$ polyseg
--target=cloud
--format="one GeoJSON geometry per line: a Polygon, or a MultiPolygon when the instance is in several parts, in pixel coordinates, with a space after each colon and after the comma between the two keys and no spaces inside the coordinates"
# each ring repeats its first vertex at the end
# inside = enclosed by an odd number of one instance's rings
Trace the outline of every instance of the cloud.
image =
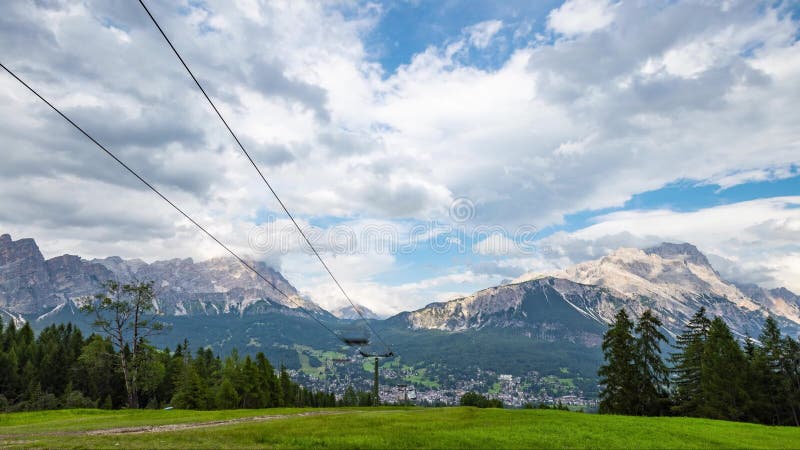
{"type": "Polygon", "coordinates": [[[466,28],[465,31],[467,33],[470,44],[480,49],[485,49],[490,43],[496,34],[500,31],[503,26],[503,22],[499,20],[490,20],[481,22],[466,28]]]}
{"type": "Polygon", "coordinates": [[[473,252],[477,254],[484,255],[506,256],[518,253],[519,251],[517,243],[503,234],[499,233],[491,233],[483,239],[478,242],[473,244],[473,252]]]}
{"type": "Polygon", "coordinates": [[[798,176],[798,169],[794,166],[787,166],[789,167],[764,168],[728,173],[715,178],[711,178],[707,180],[707,184],[719,186],[723,190],[738,185],[753,182],[774,181],[798,176]]]}
{"type": "MultiPolygon", "coordinates": [[[[452,199],[467,196],[477,208],[469,226],[559,225],[568,214],[620,206],[636,194],[688,179],[725,188],[750,181],[794,176],[799,160],[800,49],[798,21],[782,7],[745,2],[568,2],[549,13],[544,37],[521,31],[489,67],[474,54],[494,52],[508,24],[490,19],[429,45],[396,70],[388,73],[364,48],[370,34],[379,32],[382,7],[348,2],[213,2],[153,3],[153,11],[286,204],[306,224],[318,219],[404,222],[445,220],[452,199]]],[[[3,2],[0,6],[0,49],[4,61],[165,192],[239,250],[248,250],[248,233],[264,214],[282,211],[138,6],[130,2],[3,2]]],[[[220,251],[198,234],[99,151],[5,75],[0,78],[0,178],[0,230],[37,238],[51,254],[70,252],[88,256],[163,257],[220,255],[220,251]]],[[[372,265],[387,276],[351,274],[348,282],[395,307],[464,291],[499,280],[500,274],[457,265],[453,270],[474,275],[474,283],[459,284],[452,273],[418,271],[420,279],[452,275],[447,281],[408,285],[388,280],[399,261],[376,255],[372,265]]],[[[604,233],[551,242],[560,262],[600,252],[616,243],[642,244],[671,233],[647,233],[632,225],[661,220],[640,210],[635,217],[609,216],[602,222],[633,230],[594,227],[604,233]]],[[[752,223],[744,235],[768,239],[772,266],[752,267],[776,280],[788,278],[796,249],[776,242],[794,231],[793,218],[786,221],[752,223]]],[[[324,294],[316,270],[294,247],[279,259],[300,288],[324,294]]],[[[745,264],[748,242],[714,240],[710,230],[701,237],[721,257],[745,264]]],[[[551,262],[516,255],[497,262],[546,266],[551,262]]],[[[371,264],[342,257],[342,271],[371,264]]],[[[740,233],[724,226],[719,233],[740,233]]]]}
{"type": "Polygon", "coordinates": [[[708,255],[714,266],[724,276],[733,281],[758,283],[768,287],[785,286],[794,291],[800,291],[800,245],[796,239],[800,230],[800,196],[762,199],[712,207],[690,212],[679,212],[668,210],[640,211],[624,211],[598,217],[595,224],[571,233],[561,232],[540,240],[540,245],[547,248],[552,255],[564,258],[563,265],[601,257],[620,247],[649,247],[664,242],[690,242],[708,255]]]}
{"type": "MultiPolygon", "coordinates": [[[[421,308],[432,302],[445,301],[471,294],[477,289],[499,283],[502,277],[477,273],[467,270],[434,277],[430,277],[419,281],[386,286],[380,283],[364,281],[347,286],[350,292],[372,310],[384,315],[389,315],[408,310],[421,308]]],[[[321,291],[312,291],[312,297],[317,298],[327,298],[326,294],[321,291]]]]}
{"type": "Polygon", "coordinates": [[[589,33],[606,27],[611,24],[614,18],[613,6],[609,1],[603,0],[568,0],[558,8],[550,12],[547,23],[548,27],[558,33],[571,36],[585,33],[589,33]]]}
{"type": "MultiPolygon", "coordinates": [[[[504,261],[480,261],[469,265],[469,270],[476,274],[495,275],[499,275],[509,279],[513,279],[518,277],[525,273],[526,271],[519,262],[515,264],[504,261]]],[[[527,262],[523,265],[530,267],[530,263],[527,262]]]]}

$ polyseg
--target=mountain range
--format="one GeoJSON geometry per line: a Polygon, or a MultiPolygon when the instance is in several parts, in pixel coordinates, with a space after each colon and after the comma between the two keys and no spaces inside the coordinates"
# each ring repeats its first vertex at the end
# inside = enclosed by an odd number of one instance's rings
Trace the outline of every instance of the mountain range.
{"type": "Polygon", "coordinates": [[[282,295],[233,258],[217,258],[197,263],[190,258],[159,261],[148,264],[138,259],[127,260],[117,257],[87,260],[74,255],[65,255],[45,260],[33,238],[13,241],[7,233],[0,237],[0,312],[13,318],[41,320],[61,310],[79,306],[85,298],[93,296],[103,291],[103,283],[109,280],[124,282],[142,281],[152,282],[157,294],[156,311],[167,316],[230,315],[255,314],[276,304],[291,309],[299,307],[324,316],[330,314],[311,301],[298,294],[297,290],[278,272],[258,261],[248,261],[275,286],[289,297],[282,295]]]}
{"type": "MultiPolygon", "coordinates": [[[[550,375],[584,393],[596,387],[596,370],[601,360],[599,346],[608,323],[621,307],[636,315],[651,307],[662,320],[667,334],[675,337],[692,314],[702,306],[725,319],[737,335],[757,337],[766,316],[773,315],[785,332],[796,337],[800,331],[800,297],[785,288],[769,289],[725,280],[694,245],[665,243],[649,249],[620,248],[607,256],[549,273],[529,273],[505,285],[488,288],[465,297],[433,304],[381,320],[370,310],[359,305],[359,309],[399,356],[390,364],[399,370],[386,372],[383,377],[397,377],[430,387],[458,387],[475,381],[476,373],[506,373],[522,376],[550,375]]],[[[157,294],[156,309],[173,330],[155,340],[164,346],[187,339],[196,346],[210,346],[219,351],[262,352],[305,375],[318,378],[337,370],[327,360],[356,356],[355,350],[344,346],[311,320],[299,306],[341,334],[367,332],[352,306],[328,312],[296,290],[279,272],[258,261],[251,261],[288,299],[230,257],[197,262],[189,258],[148,263],[116,257],[88,260],[69,254],[45,260],[33,239],[14,240],[6,234],[0,236],[0,315],[18,322],[28,321],[36,328],[68,320],[90,329],[90,320],[78,310],[84,298],[102,292],[102,283],[108,280],[153,282],[157,294]]],[[[369,382],[370,374],[360,368],[349,375],[369,382]]]]}
{"type": "MultiPolygon", "coordinates": [[[[795,336],[800,330],[800,298],[786,288],[766,289],[753,285],[740,285],[724,280],[699,250],[691,244],[664,243],[659,246],[647,249],[621,248],[604,257],[550,273],[528,273],[508,284],[483,290],[467,297],[429,305],[423,309],[401,314],[410,328],[456,331],[489,326],[530,328],[534,332],[568,331],[562,324],[543,321],[543,315],[528,314],[531,307],[538,313],[545,304],[549,309],[555,303],[572,309],[571,314],[603,324],[609,323],[620,308],[625,308],[633,316],[638,316],[647,308],[654,310],[664,323],[665,330],[672,336],[679,334],[685,323],[701,307],[705,307],[710,316],[722,316],[740,337],[758,336],[765,317],[773,315],[785,331],[795,336]]],[[[584,336],[586,342],[599,342],[584,336]]]]}

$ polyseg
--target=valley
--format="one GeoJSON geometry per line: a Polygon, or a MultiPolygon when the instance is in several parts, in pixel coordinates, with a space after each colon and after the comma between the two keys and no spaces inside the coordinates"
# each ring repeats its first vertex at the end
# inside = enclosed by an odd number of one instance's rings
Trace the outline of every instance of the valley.
{"type": "MultiPolygon", "coordinates": [[[[702,253],[689,244],[665,244],[648,250],[621,249],[606,256],[553,274],[528,274],[510,284],[485,289],[468,296],[383,319],[370,318],[371,324],[391,345],[397,356],[380,363],[381,397],[390,401],[404,398],[397,384],[412,385],[418,403],[456,405],[463,392],[474,391],[498,397],[511,406],[542,402],[594,406],[598,390],[596,371],[602,361],[599,345],[607,324],[620,307],[635,315],[650,307],[663,319],[668,336],[676,336],[690,316],[700,307],[724,318],[738,336],[757,336],[764,319],[772,314],[790,336],[800,331],[800,298],[786,289],[767,290],[754,286],[740,287],[721,278],[702,253]]],[[[74,323],[90,333],[91,318],[79,310],[84,298],[102,291],[102,282],[112,279],[121,281],[146,280],[155,283],[158,315],[168,326],[167,332],[151,337],[155,346],[175,348],[186,340],[191,349],[209,348],[224,355],[236,349],[241,355],[262,352],[277,365],[286,365],[293,379],[310,388],[343,394],[348,385],[366,391],[372,386],[372,363],[319,327],[311,325],[310,313],[339,333],[367,333],[363,323],[354,319],[352,308],[340,319],[297,292],[276,270],[261,267],[283,291],[292,293],[292,301],[303,305],[304,312],[231,260],[222,258],[201,262],[185,259],[147,263],[112,257],[91,261],[68,255],[46,260],[31,239],[13,240],[6,234],[0,240],[0,312],[6,321],[29,321],[36,330],[56,323],[74,323]]],[[[380,351],[374,342],[368,351],[380,351]]]]}

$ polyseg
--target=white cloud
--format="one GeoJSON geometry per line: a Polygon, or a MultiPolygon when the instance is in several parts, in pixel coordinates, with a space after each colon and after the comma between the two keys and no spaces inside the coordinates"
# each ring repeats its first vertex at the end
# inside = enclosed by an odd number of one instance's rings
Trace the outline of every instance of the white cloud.
{"type": "Polygon", "coordinates": [[[679,212],[668,210],[618,212],[599,217],[596,224],[571,233],[562,232],[543,239],[541,245],[548,248],[556,255],[565,257],[561,264],[569,264],[600,257],[619,247],[647,247],[663,242],[690,242],[711,257],[712,264],[725,276],[735,281],[756,282],[769,287],[785,286],[800,293],[800,243],[796,240],[800,229],[800,196],[755,200],[713,207],[691,212],[679,212]]]}
{"type": "Polygon", "coordinates": [[[726,189],[737,185],[752,182],[774,181],[788,178],[799,175],[797,169],[789,165],[788,167],[764,168],[729,173],[723,174],[717,177],[712,177],[707,180],[706,184],[717,185],[722,189],[726,189]]]}
{"type": "Polygon", "coordinates": [[[608,0],[568,0],[558,8],[550,12],[548,19],[548,28],[558,33],[570,36],[588,33],[604,28],[611,24],[614,19],[613,5],[608,0]]]}
{"type": "MultiPolygon", "coordinates": [[[[502,278],[494,275],[476,273],[466,270],[434,277],[426,278],[419,281],[387,286],[381,283],[360,281],[347,286],[352,296],[374,311],[384,315],[389,315],[412,309],[417,309],[433,302],[445,301],[468,295],[479,289],[499,283],[502,278]]],[[[309,291],[315,299],[319,297],[329,298],[322,287],[309,291]]],[[[332,299],[331,303],[339,306],[343,305],[342,299],[332,299]]]]}
{"type": "Polygon", "coordinates": [[[494,37],[502,28],[503,22],[499,20],[488,20],[471,26],[465,29],[470,43],[477,48],[482,49],[486,48],[490,43],[494,37]]]}
{"type": "Polygon", "coordinates": [[[491,233],[483,239],[476,243],[474,243],[472,249],[474,253],[482,255],[509,256],[519,253],[518,245],[515,241],[500,233],[491,233]]]}
{"type": "MultiPolygon", "coordinates": [[[[800,45],[796,40],[799,23],[783,12],[742,1],[723,8],[714,3],[567,2],[548,16],[549,31],[569,39],[541,37],[490,69],[470,63],[467,45],[491,50],[504,23],[488,20],[426,49],[389,74],[365,52],[364,41],[380,21],[380,7],[308,2],[208,2],[204,5],[153,5],[155,13],[289,207],[306,222],[318,218],[396,222],[445,218],[452,198],[467,196],[477,205],[474,223],[513,227],[523,222],[541,227],[561,222],[566,214],[623,205],[632,195],[684,179],[728,187],[753,180],[782,178],[796,173],[800,136],[800,45]]],[[[63,5],[53,2],[3,2],[0,8],[0,51],[8,64],[227,241],[246,252],[248,234],[261,215],[280,210],[137,5],[98,1],[63,5]]],[[[156,258],[221,254],[217,249],[157,202],[132,179],[4,75],[0,79],[1,210],[0,231],[39,239],[47,253],[156,258]]],[[[458,284],[424,284],[395,288],[371,280],[396,268],[398,261],[378,255],[361,259],[337,258],[348,282],[395,307],[444,295],[462,291],[458,284]]],[[[295,248],[281,260],[299,288],[324,294],[313,260],[302,264],[295,248]]],[[[793,249],[782,254],[774,243],[775,279],[791,273],[793,249]]],[[[794,226],[776,222],[767,227],[771,239],[794,226]]],[[[499,280],[497,272],[463,289],[499,280]]],[[[622,227],[623,215],[603,219],[622,227]]],[[[717,233],[737,232],[723,227],[717,233]]]]}

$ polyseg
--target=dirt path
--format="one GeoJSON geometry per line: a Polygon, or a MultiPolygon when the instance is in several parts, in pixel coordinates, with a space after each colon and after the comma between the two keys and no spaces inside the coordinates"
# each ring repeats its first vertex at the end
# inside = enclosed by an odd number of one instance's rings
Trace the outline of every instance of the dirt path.
{"type": "Polygon", "coordinates": [[[22,437],[31,438],[49,436],[97,436],[154,433],[178,431],[245,423],[261,422],[300,417],[347,414],[358,412],[343,410],[341,411],[312,411],[301,413],[268,415],[244,417],[234,419],[160,425],[125,427],[79,431],[50,432],[29,434],[0,435],[0,446],[28,442],[26,441],[9,441],[5,439],[17,439],[22,437]]]}
{"type": "Polygon", "coordinates": [[[94,430],[76,433],[75,434],[94,436],[153,433],[178,431],[244,423],[260,422],[299,417],[343,414],[348,413],[345,411],[313,411],[304,413],[273,415],[255,416],[224,420],[219,420],[203,422],[185,423],[150,426],[125,427],[117,428],[94,430]]]}

